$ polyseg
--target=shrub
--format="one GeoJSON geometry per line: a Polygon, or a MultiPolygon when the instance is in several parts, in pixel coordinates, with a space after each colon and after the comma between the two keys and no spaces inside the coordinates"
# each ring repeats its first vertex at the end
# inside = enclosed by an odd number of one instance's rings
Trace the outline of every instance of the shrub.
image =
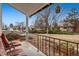
{"type": "MultiPolygon", "coordinates": [[[[69,34],[70,35],[75,33],[72,32],[62,31],[58,28],[55,28],[51,30],[49,28],[48,33],[51,34],[69,34]]],[[[45,34],[46,33],[46,29],[39,30],[33,29],[28,31],[31,33],[38,33],[45,34]]]]}
{"type": "Polygon", "coordinates": [[[42,34],[46,33],[46,30],[37,30],[37,33],[42,33],[42,34]]]}
{"type": "Polygon", "coordinates": [[[8,40],[10,41],[14,40],[13,36],[9,34],[6,35],[8,40]]]}
{"type": "Polygon", "coordinates": [[[30,30],[29,28],[29,32],[32,33],[36,33],[38,31],[34,29],[30,30]]]}
{"type": "Polygon", "coordinates": [[[55,28],[51,30],[49,30],[49,34],[60,34],[61,32],[62,31],[56,28],[55,28]]]}
{"type": "Polygon", "coordinates": [[[9,41],[16,40],[20,38],[21,39],[19,35],[15,33],[10,33],[6,35],[9,41]]]}
{"type": "Polygon", "coordinates": [[[55,28],[51,30],[49,30],[49,34],[69,34],[70,35],[74,33],[72,32],[62,31],[59,29],[55,28]]]}
{"type": "Polygon", "coordinates": [[[39,30],[33,29],[28,31],[31,33],[46,33],[46,30],[39,30]]]}

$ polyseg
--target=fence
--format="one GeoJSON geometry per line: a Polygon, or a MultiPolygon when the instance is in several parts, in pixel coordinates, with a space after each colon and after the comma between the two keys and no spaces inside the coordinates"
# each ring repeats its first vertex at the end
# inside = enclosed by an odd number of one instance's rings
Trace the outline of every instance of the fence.
{"type": "Polygon", "coordinates": [[[79,48],[78,50],[79,46],[79,43],[74,42],[61,39],[51,37],[44,35],[37,35],[37,39],[33,39],[35,40],[30,42],[39,50],[37,51],[41,51],[48,56],[78,56],[79,54],[79,48]]]}

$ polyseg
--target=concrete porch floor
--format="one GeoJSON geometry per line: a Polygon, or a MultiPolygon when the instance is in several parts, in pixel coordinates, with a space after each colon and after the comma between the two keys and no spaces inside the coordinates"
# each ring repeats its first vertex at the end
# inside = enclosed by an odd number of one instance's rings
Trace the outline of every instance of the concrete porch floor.
{"type": "Polygon", "coordinates": [[[30,43],[25,41],[26,42],[22,42],[22,46],[18,47],[20,48],[24,51],[19,55],[22,56],[44,56],[46,55],[41,52],[42,51],[37,52],[37,48],[36,48],[31,44],[30,43]]]}

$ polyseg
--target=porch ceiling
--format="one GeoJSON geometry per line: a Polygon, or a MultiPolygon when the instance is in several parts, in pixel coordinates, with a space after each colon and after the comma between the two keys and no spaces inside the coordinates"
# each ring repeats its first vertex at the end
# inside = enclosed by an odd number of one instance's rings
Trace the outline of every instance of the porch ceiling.
{"type": "Polygon", "coordinates": [[[28,14],[30,16],[37,12],[39,10],[43,8],[50,3],[10,3],[10,5],[11,5],[18,10],[24,13],[24,14],[28,14]]]}

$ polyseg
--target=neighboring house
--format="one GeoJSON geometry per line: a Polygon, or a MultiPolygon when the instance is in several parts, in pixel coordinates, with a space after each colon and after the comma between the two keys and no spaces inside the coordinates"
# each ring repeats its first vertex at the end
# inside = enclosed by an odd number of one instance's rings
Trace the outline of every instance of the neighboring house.
{"type": "Polygon", "coordinates": [[[64,31],[73,32],[73,25],[68,22],[64,22],[66,23],[58,23],[58,26],[61,31],[64,31]]]}
{"type": "Polygon", "coordinates": [[[79,25],[76,30],[76,32],[79,32],[79,25]]]}
{"type": "Polygon", "coordinates": [[[68,32],[73,32],[74,28],[74,25],[68,22],[64,22],[64,25],[63,23],[65,30],[66,28],[68,32]]]}
{"type": "Polygon", "coordinates": [[[68,30],[64,27],[63,23],[58,23],[58,26],[61,31],[66,31],[68,30]]]}
{"type": "Polygon", "coordinates": [[[78,32],[79,32],[79,20],[77,26],[77,27],[75,31],[78,32]]]}
{"type": "Polygon", "coordinates": [[[35,28],[33,27],[35,26],[31,25],[29,26],[29,30],[31,30],[35,28]]]}
{"type": "Polygon", "coordinates": [[[76,22],[76,25],[73,24],[67,21],[68,22],[64,22],[64,27],[68,30],[66,31],[73,32],[79,32],[79,21],[76,22]]]}
{"type": "Polygon", "coordinates": [[[67,29],[66,29],[62,26],[60,26],[60,30],[63,31],[67,31],[67,29]]]}

